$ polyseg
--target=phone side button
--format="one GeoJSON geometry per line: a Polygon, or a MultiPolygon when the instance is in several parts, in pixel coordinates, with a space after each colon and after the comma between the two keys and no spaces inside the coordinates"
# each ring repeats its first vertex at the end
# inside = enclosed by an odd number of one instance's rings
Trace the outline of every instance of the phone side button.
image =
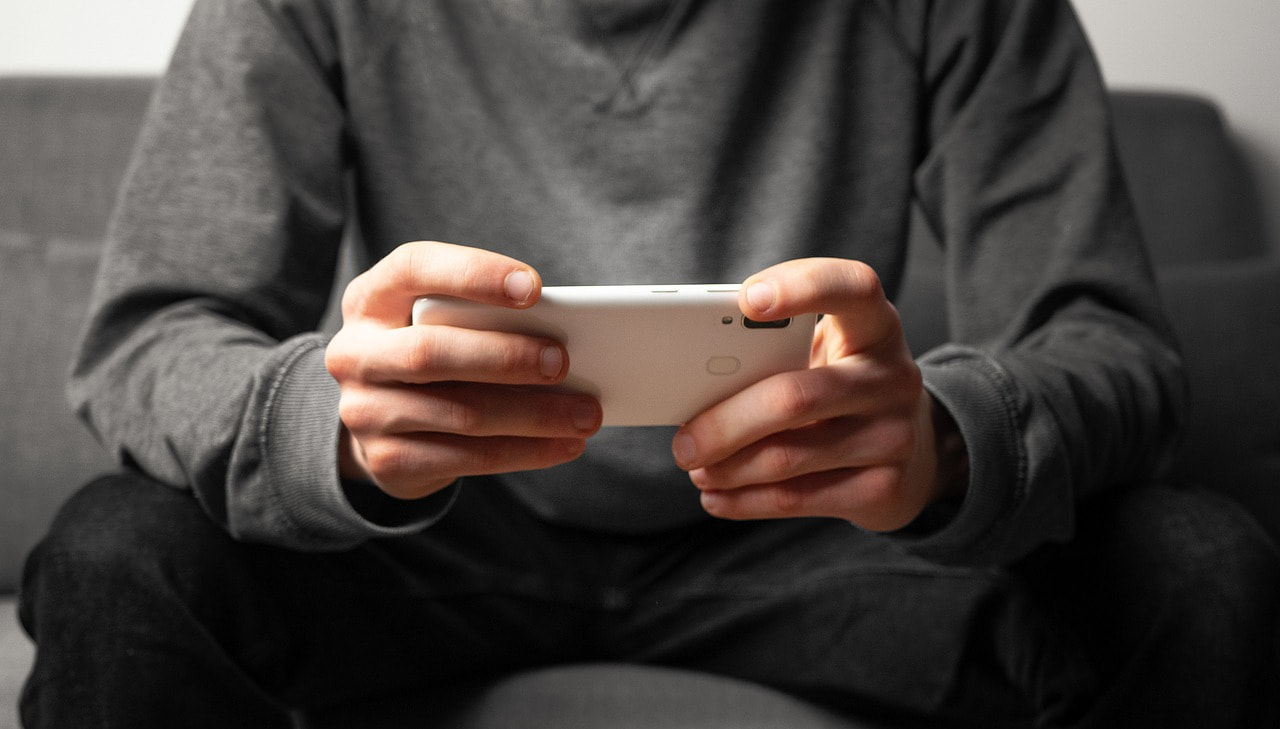
{"type": "Polygon", "coordinates": [[[736,357],[730,356],[716,356],[708,359],[706,366],[707,372],[714,375],[732,375],[739,371],[741,364],[740,360],[736,357]]]}

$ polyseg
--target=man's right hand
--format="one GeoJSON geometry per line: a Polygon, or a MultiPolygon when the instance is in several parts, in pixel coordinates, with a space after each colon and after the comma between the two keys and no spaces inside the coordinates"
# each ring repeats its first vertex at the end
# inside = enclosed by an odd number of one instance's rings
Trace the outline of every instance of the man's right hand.
{"type": "Polygon", "coordinates": [[[342,476],[369,480],[391,496],[404,499],[421,498],[442,489],[463,476],[545,468],[578,458],[603,419],[595,398],[524,386],[557,384],[565,378],[569,364],[566,349],[556,341],[511,334],[411,324],[412,304],[421,295],[445,295],[514,308],[531,307],[541,295],[541,281],[535,269],[494,252],[436,242],[412,242],[402,245],[347,285],[342,302],[343,326],[327,347],[326,366],[341,387],[340,414],[343,429],[338,456],[342,476]]]}

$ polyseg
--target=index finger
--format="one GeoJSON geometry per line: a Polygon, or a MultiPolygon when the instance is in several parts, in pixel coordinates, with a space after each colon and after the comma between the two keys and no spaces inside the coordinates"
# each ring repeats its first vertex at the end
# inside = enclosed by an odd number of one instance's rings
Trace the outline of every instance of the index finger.
{"type": "Polygon", "coordinates": [[[344,293],[342,307],[344,322],[362,318],[375,320],[389,326],[409,325],[413,303],[419,297],[431,295],[451,296],[491,304],[520,308],[528,307],[537,301],[541,290],[541,279],[533,268],[513,258],[487,250],[431,241],[404,243],[351,281],[344,293]]]}
{"type": "Polygon", "coordinates": [[[780,263],[751,276],[743,284],[739,298],[739,306],[745,316],[762,321],[777,320],[808,313],[817,313],[836,317],[846,346],[853,352],[870,349],[889,339],[901,337],[901,325],[896,310],[887,299],[878,276],[870,266],[859,261],[831,258],[807,258],[780,263]]]}

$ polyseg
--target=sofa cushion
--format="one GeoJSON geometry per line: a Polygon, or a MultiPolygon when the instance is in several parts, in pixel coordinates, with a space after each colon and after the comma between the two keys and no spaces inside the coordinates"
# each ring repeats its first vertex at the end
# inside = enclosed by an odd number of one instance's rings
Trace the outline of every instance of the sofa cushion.
{"type": "Polygon", "coordinates": [[[427,726],[446,727],[450,729],[495,729],[509,727],[560,729],[606,727],[622,729],[661,727],[672,729],[742,729],[784,727],[791,729],[867,729],[890,726],[899,728],[923,725],[901,717],[877,720],[845,717],[778,691],[736,679],[671,668],[601,662],[535,669],[492,682],[463,686],[456,690],[397,695],[386,700],[363,703],[345,710],[309,717],[304,724],[308,729],[427,726]]]}

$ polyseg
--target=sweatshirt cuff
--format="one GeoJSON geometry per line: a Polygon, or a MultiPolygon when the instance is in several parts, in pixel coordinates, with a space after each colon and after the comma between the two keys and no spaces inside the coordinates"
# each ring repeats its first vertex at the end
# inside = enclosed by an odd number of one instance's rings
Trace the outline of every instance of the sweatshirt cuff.
{"type": "Polygon", "coordinates": [[[266,490],[272,495],[285,533],[283,541],[296,548],[316,550],[349,548],[371,538],[402,536],[415,533],[440,520],[452,505],[460,488],[456,485],[423,499],[378,505],[377,522],[361,514],[352,504],[338,472],[339,408],[339,386],[323,365],[326,339],[321,335],[307,335],[294,341],[293,351],[275,371],[266,401],[258,436],[266,490]]]}
{"type": "Polygon", "coordinates": [[[934,504],[909,527],[889,535],[907,550],[934,561],[961,564],[997,564],[1007,557],[1012,517],[1026,496],[1028,467],[1020,433],[1016,391],[1010,377],[998,363],[978,350],[952,345],[933,351],[919,361],[925,388],[951,414],[965,441],[969,464],[969,483],[960,504],[934,504]]]}

